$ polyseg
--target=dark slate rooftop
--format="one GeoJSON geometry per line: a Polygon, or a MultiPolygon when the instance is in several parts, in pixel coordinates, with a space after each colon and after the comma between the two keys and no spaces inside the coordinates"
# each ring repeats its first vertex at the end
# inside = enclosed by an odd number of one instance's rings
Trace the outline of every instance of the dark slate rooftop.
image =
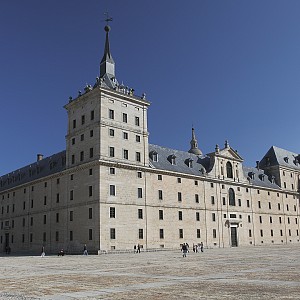
{"type": "Polygon", "coordinates": [[[209,165],[210,158],[207,156],[201,155],[203,156],[198,156],[194,154],[182,151],[172,149],[163,147],[157,145],[149,144],[150,166],[154,168],[176,172],[195,175],[201,175],[205,174],[207,169],[208,169],[209,165]],[[158,157],[157,162],[151,159],[153,153],[157,153],[158,157]],[[174,155],[176,164],[172,165],[171,160],[172,155],[174,155]],[[190,159],[193,165],[189,166],[189,161],[190,159]]]}
{"type": "Polygon", "coordinates": [[[264,172],[263,170],[252,167],[247,167],[243,166],[243,168],[244,176],[249,179],[249,183],[254,185],[259,186],[270,188],[280,189],[280,187],[276,184],[274,179],[272,183],[272,178],[268,177],[264,172]]]}
{"type": "Polygon", "coordinates": [[[277,165],[284,166],[288,168],[297,169],[295,170],[300,170],[300,158],[299,154],[274,146],[272,146],[267,153],[260,162],[260,167],[265,167],[277,165]]]}
{"type": "Polygon", "coordinates": [[[0,177],[0,192],[7,189],[12,188],[19,185],[27,183],[31,181],[63,171],[66,167],[66,151],[63,151],[48,157],[24,167],[0,177]]]}

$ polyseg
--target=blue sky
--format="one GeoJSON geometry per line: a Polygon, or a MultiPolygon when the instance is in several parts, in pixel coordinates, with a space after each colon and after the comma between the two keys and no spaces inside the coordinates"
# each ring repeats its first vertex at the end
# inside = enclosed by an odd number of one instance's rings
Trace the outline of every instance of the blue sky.
{"type": "Polygon", "coordinates": [[[248,166],[254,166],[256,160],[260,160],[272,145],[296,152],[300,152],[297,123],[300,105],[300,1],[256,0],[249,1],[231,0],[192,0],[184,1],[164,0],[158,1],[122,0],[64,0],[1,1],[0,18],[0,81],[1,95],[0,126],[1,130],[0,171],[2,175],[35,161],[37,152],[49,156],[64,149],[67,123],[67,114],[63,107],[68,101],[68,97],[77,95],[78,90],[83,90],[86,83],[93,84],[99,72],[99,63],[103,54],[105,34],[104,29],[104,12],[108,10],[113,19],[110,37],[112,55],[116,63],[116,74],[118,80],[135,89],[138,94],[146,93],[151,104],[148,115],[149,139],[151,143],[181,150],[189,150],[192,123],[195,128],[199,146],[204,153],[212,152],[217,144],[223,147],[225,139],[229,140],[230,145],[239,152],[248,166]]]}

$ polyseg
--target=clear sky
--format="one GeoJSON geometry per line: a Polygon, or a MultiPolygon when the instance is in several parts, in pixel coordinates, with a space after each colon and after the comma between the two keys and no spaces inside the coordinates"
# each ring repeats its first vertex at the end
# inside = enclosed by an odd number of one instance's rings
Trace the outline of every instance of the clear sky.
{"type": "Polygon", "coordinates": [[[1,130],[0,173],[2,175],[34,162],[37,152],[49,156],[65,149],[65,137],[67,126],[67,114],[63,107],[68,101],[69,96],[76,97],[78,90],[82,90],[87,83],[93,85],[99,72],[99,64],[103,54],[105,36],[103,19],[106,11],[113,17],[110,35],[111,51],[116,64],[116,74],[118,81],[135,89],[137,94],[145,92],[151,104],[148,114],[149,142],[155,144],[181,150],[189,150],[192,123],[195,127],[199,148],[205,153],[213,152],[216,144],[223,148],[225,139],[244,159],[247,166],[255,166],[255,161],[260,160],[273,144],[299,154],[300,144],[298,127],[300,103],[300,0],[254,0],[249,1],[233,0],[162,0],[158,1],[122,0],[16,0],[0,2],[0,126],[1,130]]]}

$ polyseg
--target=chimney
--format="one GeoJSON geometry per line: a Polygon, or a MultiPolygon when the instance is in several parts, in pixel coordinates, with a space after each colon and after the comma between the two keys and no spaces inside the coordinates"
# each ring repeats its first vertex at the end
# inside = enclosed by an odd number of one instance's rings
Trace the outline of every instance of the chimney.
{"type": "Polygon", "coordinates": [[[41,161],[43,158],[43,154],[37,154],[37,161],[41,161]]]}

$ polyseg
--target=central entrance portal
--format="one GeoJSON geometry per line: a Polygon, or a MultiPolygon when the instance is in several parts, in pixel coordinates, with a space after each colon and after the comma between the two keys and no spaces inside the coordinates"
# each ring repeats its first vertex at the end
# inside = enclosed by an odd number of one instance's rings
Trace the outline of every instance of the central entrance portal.
{"type": "Polygon", "coordinates": [[[238,246],[237,237],[237,227],[230,227],[231,231],[231,245],[232,247],[236,247],[238,246]]]}

